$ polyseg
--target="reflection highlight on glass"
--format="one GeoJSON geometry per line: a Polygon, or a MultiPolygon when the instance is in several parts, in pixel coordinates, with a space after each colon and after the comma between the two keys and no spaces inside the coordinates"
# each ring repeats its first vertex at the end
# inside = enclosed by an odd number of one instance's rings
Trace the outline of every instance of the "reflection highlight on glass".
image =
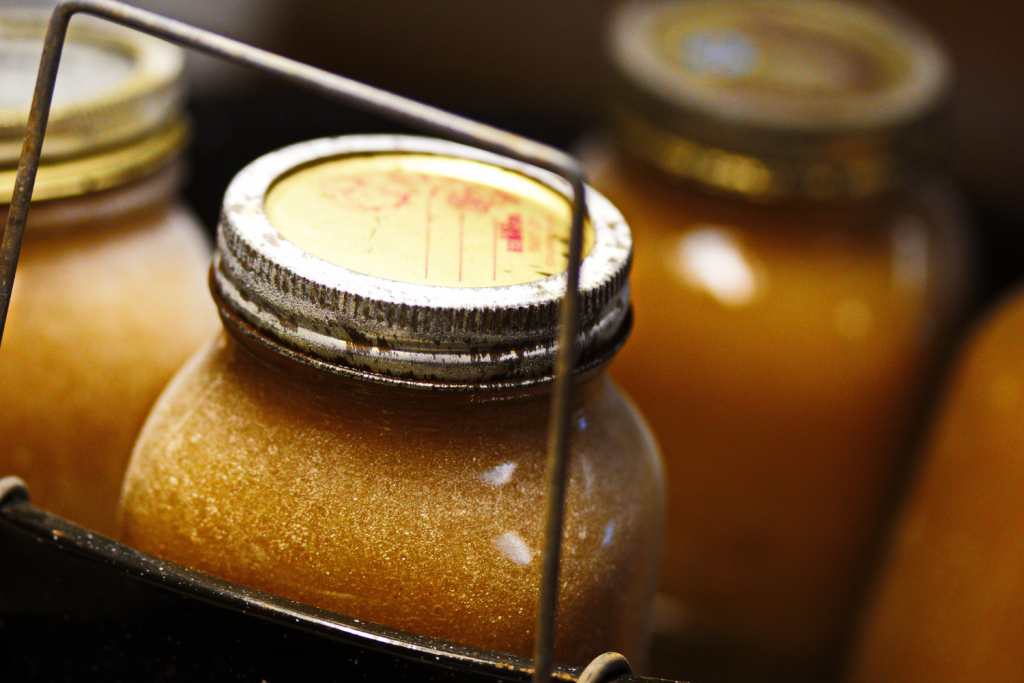
{"type": "Polygon", "coordinates": [[[517,462],[508,462],[496,466],[486,471],[480,475],[482,480],[486,483],[492,486],[502,486],[510,482],[518,466],[517,462]]]}
{"type": "Polygon", "coordinates": [[[675,253],[671,255],[673,268],[691,288],[703,291],[723,305],[729,307],[743,306],[752,302],[763,286],[757,273],[739,244],[726,229],[713,226],[702,226],[688,232],[680,238],[675,253]]]}
{"type": "Polygon", "coordinates": [[[606,525],[604,531],[602,542],[603,547],[609,547],[614,540],[616,525],[614,520],[610,520],[606,525]]]}
{"type": "Polygon", "coordinates": [[[929,263],[929,243],[927,226],[919,215],[907,214],[896,219],[892,235],[892,277],[894,287],[900,291],[915,293],[923,291],[927,282],[929,263]]]}
{"type": "Polygon", "coordinates": [[[533,553],[519,534],[514,531],[508,531],[503,534],[494,540],[494,545],[498,552],[507,559],[517,564],[525,565],[530,563],[533,558],[533,553]]]}

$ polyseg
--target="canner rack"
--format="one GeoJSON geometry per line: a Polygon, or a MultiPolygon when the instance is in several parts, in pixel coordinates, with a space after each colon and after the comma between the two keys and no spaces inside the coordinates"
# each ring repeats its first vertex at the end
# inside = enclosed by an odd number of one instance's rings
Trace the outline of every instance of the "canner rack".
{"type": "Polygon", "coordinates": [[[70,19],[78,13],[91,15],[255,70],[339,102],[435,136],[467,144],[538,166],[564,177],[572,187],[573,204],[566,291],[561,308],[559,342],[549,432],[545,546],[533,660],[389,629],[251,589],[142,553],[69,522],[32,505],[25,483],[14,477],[0,478],[0,679],[60,681],[304,681],[514,681],[603,683],[651,680],[634,674],[621,654],[604,653],[583,669],[554,665],[553,651],[573,372],[577,361],[573,342],[578,326],[578,287],[585,206],[583,173],[575,159],[551,147],[113,0],[71,0],[56,5],[50,18],[0,256],[0,342],[2,336],[62,50],[70,19]]]}

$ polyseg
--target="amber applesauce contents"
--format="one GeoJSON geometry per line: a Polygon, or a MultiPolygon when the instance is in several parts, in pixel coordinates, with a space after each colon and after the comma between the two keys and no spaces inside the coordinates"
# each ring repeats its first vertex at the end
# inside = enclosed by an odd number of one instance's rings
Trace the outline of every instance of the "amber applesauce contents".
{"type": "MultiPolygon", "coordinates": [[[[568,208],[564,196],[499,157],[428,139],[366,136],[303,143],[257,160],[236,178],[226,196],[213,288],[227,329],[182,370],[157,404],[136,447],[122,497],[121,539],[140,549],[250,586],[387,626],[519,655],[531,654],[541,565],[542,519],[554,319],[543,302],[557,302],[565,279],[542,271],[564,271],[568,208]],[[274,261],[281,286],[269,297],[247,283],[271,287],[258,260],[274,261]],[[519,284],[487,288],[496,271],[519,284]],[[261,206],[266,188],[266,218],[252,212],[242,196],[261,206]],[[405,292],[394,309],[385,292],[405,292]],[[348,304],[361,290],[373,303],[348,304]],[[313,313],[280,300],[303,300],[313,313]],[[512,347],[512,353],[490,345],[490,338],[512,347]],[[434,276],[447,284],[419,284],[434,276]],[[546,237],[555,253],[548,265],[546,237]],[[547,359],[531,367],[527,356],[547,359]],[[273,304],[275,316],[259,317],[273,304]],[[288,314],[293,326],[277,325],[288,314]]],[[[628,232],[617,213],[594,193],[582,290],[595,304],[584,326],[584,370],[575,397],[556,659],[578,665],[610,649],[642,662],[661,536],[664,494],[657,448],[637,410],[606,377],[602,368],[628,328],[623,280],[629,252],[628,232]],[[610,329],[598,342],[585,330],[610,329]]]]}
{"type": "Polygon", "coordinates": [[[1024,680],[1024,495],[1024,291],[1018,290],[997,308],[971,338],[957,364],[931,432],[882,572],[866,613],[849,681],[878,683],[923,683],[927,681],[1011,683],[1024,680]]]}
{"type": "MultiPolygon", "coordinates": [[[[211,247],[199,224],[177,197],[184,174],[177,158],[187,137],[182,115],[181,51],[154,39],[77,19],[69,33],[23,241],[0,356],[0,476],[17,475],[26,481],[34,504],[108,536],[113,533],[120,488],[131,450],[148,412],[165,384],[216,328],[216,314],[204,291],[211,247]]],[[[48,13],[3,11],[0,15],[0,60],[5,78],[0,83],[0,234],[4,229],[48,13]]]]}
{"type": "MultiPolygon", "coordinates": [[[[230,336],[221,336],[190,363],[155,410],[138,447],[124,495],[123,541],[138,548],[223,577],[355,617],[427,635],[525,655],[531,652],[543,534],[544,454],[549,397],[546,390],[523,396],[404,395],[397,389],[310,386],[258,360],[230,336]]],[[[652,444],[630,405],[603,375],[584,384],[574,414],[575,433],[567,507],[558,647],[560,661],[581,663],[609,648],[638,659],[645,630],[641,600],[651,590],[649,564],[658,540],[656,511],[661,493],[652,444]]]]}
{"type": "Polygon", "coordinates": [[[956,188],[929,166],[930,121],[945,92],[946,66],[940,51],[913,26],[854,3],[763,1],[744,3],[688,2],[626,4],[612,23],[611,57],[619,79],[611,117],[612,139],[594,137],[579,149],[591,182],[620,208],[634,232],[635,260],[630,283],[636,305],[635,330],[609,372],[637,400],[664,450],[670,498],[652,674],[708,682],[822,680],[834,674],[923,410],[929,378],[966,301],[969,245],[956,188]]]}
{"type": "Polygon", "coordinates": [[[939,191],[854,206],[762,207],[699,194],[632,160],[608,158],[592,147],[584,156],[592,181],[628,216],[634,235],[633,298],[638,302],[633,333],[612,366],[612,375],[637,399],[666,453],[666,473],[672,492],[661,581],[666,629],[683,628],[694,651],[713,651],[723,639],[781,659],[803,659],[807,653],[834,649],[850,618],[886,514],[922,402],[925,375],[961,301],[953,290],[962,285],[962,240],[939,191]]]}
{"type": "Polygon", "coordinates": [[[205,273],[208,267],[209,244],[191,214],[172,202],[179,174],[174,168],[146,182],[92,196],[33,204],[23,244],[0,357],[0,444],[0,470],[24,478],[37,505],[93,529],[112,535],[117,501],[129,455],[149,409],[175,370],[193,353],[215,326],[215,314],[205,295],[205,273]]]}

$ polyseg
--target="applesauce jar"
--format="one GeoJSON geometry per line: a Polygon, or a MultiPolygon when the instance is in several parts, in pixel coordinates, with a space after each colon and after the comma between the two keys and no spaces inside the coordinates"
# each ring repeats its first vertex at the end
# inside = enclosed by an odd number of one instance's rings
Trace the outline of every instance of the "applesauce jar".
{"type": "Polygon", "coordinates": [[[923,683],[932,681],[1009,683],[1024,680],[1024,495],[1024,290],[1019,289],[1004,300],[974,331],[955,366],[898,521],[887,558],[866,610],[848,681],[880,683],[923,683]]]}
{"type": "MultiPolygon", "coordinates": [[[[148,411],[171,375],[214,329],[216,316],[203,291],[210,247],[198,223],[176,197],[183,176],[179,158],[187,131],[183,112],[182,52],[164,43],[102,23],[75,18],[65,46],[0,354],[0,475],[18,475],[28,483],[35,503],[86,527],[112,535],[121,482],[135,440],[148,411]]],[[[47,18],[42,12],[0,13],[0,232],[5,225],[47,18]]]]}
{"type": "Polygon", "coordinates": [[[664,449],[670,498],[653,673],[712,682],[809,679],[833,670],[922,411],[929,374],[964,306],[968,289],[969,246],[961,202],[947,179],[934,170],[937,131],[950,77],[947,60],[933,39],[903,17],[856,3],[800,0],[694,1],[624,4],[611,23],[610,57],[617,76],[610,140],[593,139],[580,151],[593,183],[621,209],[634,230],[636,260],[632,280],[637,312],[634,334],[610,371],[637,400],[664,449]]]}
{"type": "MultiPolygon", "coordinates": [[[[559,303],[564,291],[569,214],[566,183],[538,169],[457,144],[417,137],[358,136],[308,141],[259,158],[238,174],[227,190],[210,284],[226,329],[184,367],[155,406],[135,450],[121,497],[121,540],[147,552],[235,581],[355,617],[413,632],[520,655],[531,653],[541,562],[546,439],[559,303]]],[[[617,211],[600,195],[588,190],[589,217],[581,278],[581,361],[575,398],[556,657],[578,665],[609,649],[642,660],[661,538],[663,494],[659,454],[641,416],[603,371],[629,330],[630,232],[617,211]]]]}

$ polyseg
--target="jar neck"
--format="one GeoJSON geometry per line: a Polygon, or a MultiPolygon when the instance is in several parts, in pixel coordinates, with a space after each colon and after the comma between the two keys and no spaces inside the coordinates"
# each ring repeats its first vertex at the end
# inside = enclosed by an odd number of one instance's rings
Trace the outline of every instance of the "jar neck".
{"type": "MultiPolygon", "coordinates": [[[[675,176],[607,142],[598,141],[602,162],[611,164],[603,173],[613,173],[618,182],[642,192],[645,200],[662,211],[670,211],[675,218],[672,223],[663,223],[664,229],[688,230],[700,224],[739,228],[743,230],[798,237],[808,231],[818,233],[823,229],[854,234],[867,234],[874,230],[888,229],[894,217],[903,212],[920,213],[920,189],[942,177],[935,173],[923,175],[919,181],[900,190],[857,199],[850,198],[838,199],[829,202],[788,199],[771,202],[757,202],[738,195],[719,192],[675,176]]],[[[649,224],[636,229],[650,230],[649,224]]]]}
{"type": "Polygon", "coordinates": [[[709,193],[731,196],[755,203],[857,201],[892,193],[914,182],[942,155],[938,147],[943,119],[942,109],[899,128],[828,133],[746,128],[656,106],[645,108],[643,100],[622,98],[611,106],[610,123],[615,140],[629,154],[678,179],[694,183],[709,193]]]}
{"type": "MultiPolygon", "coordinates": [[[[157,210],[166,205],[178,194],[184,179],[184,161],[175,160],[148,176],[115,188],[57,199],[32,202],[26,225],[27,235],[57,234],[69,230],[92,229],[105,229],[132,216],[157,210]]],[[[0,209],[0,235],[6,224],[9,205],[2,205],[0,209]]]]}
{"type": "MultiPolygon", "coordinates": [[[[239,319],[226,314],[223,307],[220,312],[228,340],[261,367],[306,391],[388,409],[445,410],[492,405],[535,405],[546,411],[551,399],[553,381],[526,385],[511,385],[503,383],[483,384],[470,388],[463,385],[451,388],[436,384],[391,381],[387,377],[357,376],[349,373],[339,374],[332,366],[307,358],[299,358],[294,352],[282,353],[284,349],[265,339],[239,319]]],[[[607,361],[576,373],[575,403],[587,402],[598,392],[603,391],[606,381],[607,361]]]]}
{"type": "MultiPolygon", "coordinates": [[[[297,374],[309,373],[309,378],[320,377],[354,381],[358,384],[381,385],[406,388],[416,396],[467,393],[481,396],[497,393],[514,395],[535,386],[542,388],[552,384],[555,376],[538,374],[511,379],[504,379],[480,382],[450,382],[420,379],[415,371],[403,375],[380,373],[362,369],[338,360],[329,360],[292,346],[285,341],[256,327],[238,309],[240,304],[227,300],[221,293],[218,279],[220,262],[216,253],[208,276],[210,291],[225,327],[238,341],[255,355],[269,363],[287,367],[297,374]]],[[[603,370],[624,343],[632,327],[632,310],[628,303],[628,286],[619,300],[626,302],[624,311],[610,338],[597,348],[585,349],[580,353],[575,374],[579,382],[603,370]]],[[[520,352],[515,349],[503,348],[501,354],[514,356],[520,352]]],[[[367,344],[361,348],[379,352],[388,349],[367,344]]],[[[288,319],[278,314],[276,319],[287,325],[288,319]]],[[[443,342],[437,342],[437,348],[444,350],[443,342]]],[[[251,300],[242,295],[241,300],[247,303],[251,300]]],[[[345,329],[350,336],[353,330],[345,329]]]]}

